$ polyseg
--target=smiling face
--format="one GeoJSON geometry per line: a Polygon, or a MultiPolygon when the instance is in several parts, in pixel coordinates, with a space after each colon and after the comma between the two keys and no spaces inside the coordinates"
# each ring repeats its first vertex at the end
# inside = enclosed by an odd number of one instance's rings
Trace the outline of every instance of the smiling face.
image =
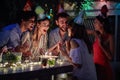
{"type": "Polygon", "coordinates": [[[56,20],[56,24],[57,24],[61,31],[66,32],[67,30],[67,24],[68,18],[61,17],[60,16],[58,20],[56,20]]]}
{"type": "Polygon", "coordinates": [[[94,27],[96,31],[98,31],[102,29],[103,29],[103,23],[102,23],[96,18],[94,21],[94,27]]]}
{"type": "Polygon", "coordinates": [[[46,34],[48,30],[50,25],[50,21],[48,20],[43,20],[45,21],[41,21],[37,23],[37,26],[39,30],[41,33],[41,34],[45,35],[46,34]]]}

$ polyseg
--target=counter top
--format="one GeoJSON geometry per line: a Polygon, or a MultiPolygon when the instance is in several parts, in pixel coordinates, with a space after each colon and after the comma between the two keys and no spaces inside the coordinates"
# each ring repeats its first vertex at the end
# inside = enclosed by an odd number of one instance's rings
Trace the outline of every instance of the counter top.
{"type": "Polygon", "coordinates": [[[73,66],[67,62],[65,62],[62,64],[56,64],[55,66],[51,67],[47,66],[45,67],[41,66],[41,65],[38,61],[38,63],[36,62],[32,62],[34,63],[21,64],[23,65],[15,67],[3,68],[1,66],[0,71],[0,80],[27,80],[36,78],[40,78],[41,79],[47,76],[55,75],[58,74],[63,73],[72,72],[73,68],[73,66]]]}

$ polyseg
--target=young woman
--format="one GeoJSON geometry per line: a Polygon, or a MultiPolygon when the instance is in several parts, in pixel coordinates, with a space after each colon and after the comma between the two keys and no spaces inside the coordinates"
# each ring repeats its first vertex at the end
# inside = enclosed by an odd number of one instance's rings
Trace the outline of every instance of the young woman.
{"type": "Polygon", "coordinates": [[[37,20],[35,28],[34,28],[32,33],[28,32],[26,32],[24,38],[22,42],[24,42],[22,44],[26,43],[30,45],[29,48],[30,51],[28,51],[29,54],[29,52],[32,54],[29,56],[33,56],[30,58],[35,61],[38,61],[40,56],[41,55],[45,54],[46,51],[50,52],[50,51],[56,47],[57,47],[57,44],[48,50],[48,36],[47,32],[50,26],[50,20],[46,17],[45,17],[42,19],[37,20]]]}
{"type": "Polygon", "coordinates": [[[98,16],[97,16],[94,21],[94,25],[95,31],[91,30],[92,31],[88,30],[89,35],[90,34],[93,34],[95,36],[95,40],[93,44],[93,50],[94,58],[94,62],[96,66],[96,68],[98,80],[113,80],[113,74],[112,69],[110,63],[111,59],[112,60],[114,53],[114,46],[112,34],[110,32],[109,28],[108,24],[109,26],[108,20],[103,18],[104,17],[98,16]]]}
{"type": "Polygon", "coordinates": [[[66,53],[63,49],[62,51],[61,44],[60,44],[59,48],[61,52],[64,55],[62,56],[66,56],[67,60],[74,66],[73,75],[73,80],[97,80],[95,66],[93,62],[92,57],[89,53],[88,48],[84,40],[85,34],[84,26],[83,25],[79,25],[73,22],[72,23],[72,24],[67,25],[69,26],[68,29],[68,36],[70,37],[69,41],[66,41],[67,55],[66,53]]]}

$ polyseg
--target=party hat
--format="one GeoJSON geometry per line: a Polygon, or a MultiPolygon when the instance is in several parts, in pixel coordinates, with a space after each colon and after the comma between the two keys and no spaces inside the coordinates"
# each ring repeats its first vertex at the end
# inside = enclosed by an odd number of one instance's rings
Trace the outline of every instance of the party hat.
{"type": "Polygon", "coordinates": [[[36,14],[38,15],[37,20],[39,20],[45,18],[47,16],[43,13],[45,12],[43,8],[41,6],[37,6],[35,9],[36,14]]]}
{"type": "Polygon", "coordinates": [[[61,4],[59,4],[58,7],[58,13],[60,13],[65,12],[61,4]]]}
{"type": "Polygon", "coordinates": [[[84,20],[83,18],[85,13],[85,11],[83,10],[80,12],[79,12],[78,16],[75,17],[74,22],[80,25],[82,25],[84,20]]]}

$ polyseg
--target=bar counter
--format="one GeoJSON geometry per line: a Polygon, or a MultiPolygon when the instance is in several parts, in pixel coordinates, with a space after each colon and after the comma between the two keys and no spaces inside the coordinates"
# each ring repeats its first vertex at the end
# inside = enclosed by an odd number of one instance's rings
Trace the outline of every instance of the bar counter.
{"type": "Polygon", "coordinates": [[[47,67],[40,66],[42,65],[38,62],[34,62],[32,63],[26,64],[26,63],[16,67],[12,67],[4,68],[0,67],[0,80],[33,80],[37,78],[39,80],[49,80],[47,79],[51,80],[51,76],[54,75],[56,75],[62,73],[72,72],[73,68],[73,66],[67,62],[65,62],[62,64],[56,64],[52,67],[47,66],[47,67]]]}

